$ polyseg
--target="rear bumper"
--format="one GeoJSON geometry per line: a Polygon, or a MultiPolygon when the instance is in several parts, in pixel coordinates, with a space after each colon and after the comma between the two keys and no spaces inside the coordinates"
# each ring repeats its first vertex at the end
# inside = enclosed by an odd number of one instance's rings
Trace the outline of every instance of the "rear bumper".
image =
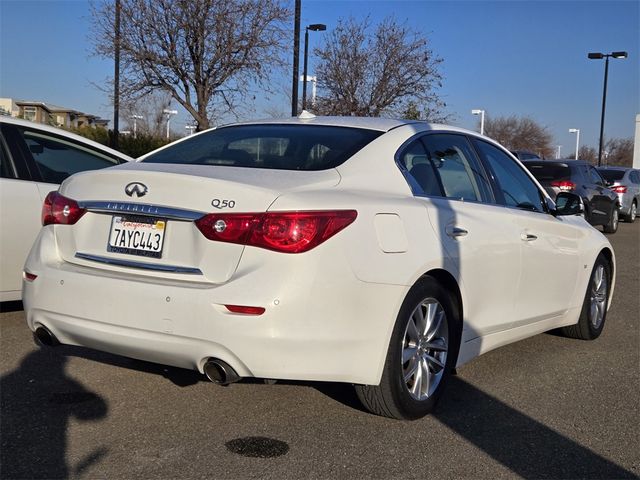
{"type": "Polygon", "coordinates": [[[337,381],[370,384],[379,383],[391,331],[397,313],[409,287],[365,283],[357,279],[350,270],[349,263],[334,250],[320,248],[302,255],[284,255],[257,249],[247,249],[242,262],[247,268],[238,270],[231,281],[221,285],[175,282],[122,273],[117,269],[106,270],[67,263],[56,256],[54,236],[43,229],[24,268],[38,277],[32,282],[23,282],[23,298],[29,329],[34,330],[41,325],[46,327],[64,344],[77,345],[148,361],[202,371],[205,360],[214,357],[225,361],[242,376],[281,379],[337,381]],[[262,316],[235,315],[227,311],[224,304],[259,306],[267,308],[262,316]],[[264,265],[254,271],[251,265],[264,265]]]}

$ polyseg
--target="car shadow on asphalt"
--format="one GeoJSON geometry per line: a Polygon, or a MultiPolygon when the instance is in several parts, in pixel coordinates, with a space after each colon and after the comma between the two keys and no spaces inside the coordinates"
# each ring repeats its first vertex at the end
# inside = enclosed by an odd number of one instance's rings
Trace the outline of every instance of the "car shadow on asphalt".
{"type": "MultiPolygon", "coordinates": [[[[638,478],[636,474],[626,470],[546,425],[524,414],[459,378],[455,376],[450,379],[442,399],[432,416],[450,429],[520,477],[543,479],[570,478],[596,479],[609,478],[638,478]]],[[[317,389],[334,400],[352,408],[357,400],[352,388],[345,384],[329,387],[317,387],[317,389]]]]}
{"type": "Polygon", "coordinates": [[[65,369],[67,357],[42,347],[26,355],[18,368],[0,378],[0,410],[2,427],[0,431],[0,453],[1,477],[9,479],[28,478],[61,478],[78,477],[107,454],[107,447],[97,447],[80,459],[76,465],[68,465],[66,457],[68,424],[72,420],[83,422],[98,420],[106,417],[108,410],[107,402],[96,394],[88,390],[80,383],[66,374],[65,369]]]}

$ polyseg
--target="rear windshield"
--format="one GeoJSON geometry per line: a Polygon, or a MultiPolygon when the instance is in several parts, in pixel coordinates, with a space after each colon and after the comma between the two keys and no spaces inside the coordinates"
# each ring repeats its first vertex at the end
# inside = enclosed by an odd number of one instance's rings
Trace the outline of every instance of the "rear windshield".
{"type": "Polygon", "coordinates": [[[547,182],[557,180],[566,180],[570,179],[571,172],[569,167],[565,165],[538,163],[531,163],[525,162],[524,165],[534,176],[539,182],[547,182]]]}
{"type": "Polygon", "coordinates": [[[598,169],[598,171],[602,177],[606,180],[611,182],[620,180],[624,177],[625,171],[621,170],[606,170],[598,169]]]}
{"type": "Polygon", "coordinates": [[[267,125],[242,125],[226,127],[210,131],[178,143],[149,156],[141,161],[152,163],[169,163],[243,167],[292,170],[323,170],[336,167],[383,133],[379,131],[345,127],[306,125],[265,124],[267,125]]]}

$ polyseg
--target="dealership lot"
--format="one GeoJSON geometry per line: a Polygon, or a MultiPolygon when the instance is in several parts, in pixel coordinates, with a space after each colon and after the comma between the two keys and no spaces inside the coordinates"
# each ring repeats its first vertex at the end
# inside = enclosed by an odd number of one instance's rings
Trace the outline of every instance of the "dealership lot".
{"type": "Polygon", "coordinates": [[[616,251],[618,266],[616,291],[603,336],[591,343],[545,334],[490,352],[460,369],[449,386],[435,414],[415,422],[394,421],[364,413],[349,385],[292,382],[267,385],[255,381],[220,388],[194,373],[73,347],[38,349],[33,343],[21,310],[0,313],[2,478],[96,478],[202,478],[436,477],[634,478],[640,474],[639,414],[640,366],[640,223],[621,224],[617,234],[608,236],[616,251]]]}

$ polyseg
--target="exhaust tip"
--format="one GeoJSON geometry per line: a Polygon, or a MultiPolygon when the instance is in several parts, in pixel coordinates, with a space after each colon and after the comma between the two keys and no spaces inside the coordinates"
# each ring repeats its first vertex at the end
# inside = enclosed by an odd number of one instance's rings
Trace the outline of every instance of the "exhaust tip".
{"type": "Polygon", "coordinates": [[[224,361],[217,359],[209,359],[205,364],[203,368],[204,373],[211,382],[224,386],[237,382],[241,378],[233,368],[224,361]]]}
{"type": "Polygon", "coordinates": [[[60,343],[58,340],[46,327],[39,326],[34,333],[34,337],[37,343],[41,345],[48,346],[50,347],[59,345],[60,343]]]}

